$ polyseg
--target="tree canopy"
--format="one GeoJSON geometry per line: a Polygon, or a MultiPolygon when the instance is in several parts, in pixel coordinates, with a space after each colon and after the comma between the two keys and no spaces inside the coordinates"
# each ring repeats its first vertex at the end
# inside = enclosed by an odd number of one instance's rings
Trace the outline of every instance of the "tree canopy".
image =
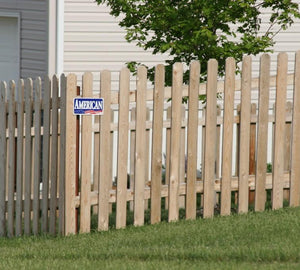
{"type": "MultiPolygon", "coordinates": [[[[110,8],[110,14],[120,18],[119,25],[126,30],[126,39],[130,42],[136,42],[137,46],[141,47],[146,50],[151,49],[153,54],[166,53],[170,55],[170,59],[166,61],[166,84],[171,84],[171,69],[174,62],[184,62],[188,64],[193,60],[200,60],[202,78],[205,79],[207,61],[213,57],[219,61],[219,74],[223,75],[226,57],[234,57],[238,63],[245,54],[257,55],[262,52],[270,52],[274,43],[274,36],[279,32],[288,28],[296,18],[300,18],[299,8],[297,2],[290,0],[212,0],[110,0],[95,0],[99,4],[107,4],[110,8]],[[261,29],[262,20],[266,20],[267,29],[261,29]],[[264,15],[262,19],[262,13],[270,16],[264,15]]],[[[137,63],[131,62],[127,65],[133,69],[137,63]]],[[[187,71],[184,75],[184,81],[189,80],[187,71]]],[[[153,68],[149,68],[149,73],[153,75],[153,68]]]]}

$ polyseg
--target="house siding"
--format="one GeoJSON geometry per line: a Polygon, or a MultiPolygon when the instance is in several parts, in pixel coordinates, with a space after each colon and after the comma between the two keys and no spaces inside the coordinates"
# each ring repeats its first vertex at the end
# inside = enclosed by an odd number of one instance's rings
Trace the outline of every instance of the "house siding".
{"type": "MultiPolygon", "coordinates": [[[[124,66],[126,62],[133,61],[141,62],[147,65],[153,65],[164,62],[167,57],[159,55],[152,55],[151,52],[146,52],[132,44],[126,42],[125,37],[125,31],[118,26],[118,20],[109,15],[109,8],[102,5],[98,7],[94,0],[65,0],[64,37],[64,73],[74,72],[78,75],[79,81],[81,76],[84,71],[93,71],[98,79],[99,70],[107,69],[112,71],[112,83],[113,89],[118,89],[118,71],[124,66]]],[[[283,51],[287,52],[289,57],[289,71],[292,72],[294,67],[294,52],[300,49],[300,22],[296,21],[294,25],[286,31],[279,33],[275,38],[276,43],[274,47],[274,52],[271,56],[271,73],[275,74],[276,70],[277,54],[283,51]]],[[[258,76],[259,68],[259,55],[253,58],[253,76],[258,76]]],[[[268,26],[265,22],[270,13],[265,13],[262,17],[261,33],[265,32],[268,26]]],[[[134,87],[133,81],[131,86],[134,87]]],[[[300,0],[296,1],[300,4],[300,0]]]]}
{"type": "MultiPolygon", "coordinates": [[[[163,63],[167,56],[157,55],[152,55],[151,52],[145,51],[126,41],[124,37],[126,32],[119,27],[116,19],[109,14],[109,9],[103,5],[99,6],[92,0],[65,0],[64,11],[65,16],[64,21],[64,66],[63,68],[65,73],[73,72],[77,74],[80,85],[82,73],[88,71],[93,72],[96,79],[94,86],[96,90],[99,86],[99,71],[106,69],[112,71],[112,90],[118,90],[118,82],[119,72],[122,67],[126,66],[126,62],[132,61],[141,62],[147,65],[155,65],[159,63],[163,63]]],[[[131,89],[135,88],[135,84],[132,76],[131,85],[131,89]]]]}
{"type": "Polygon", "coordinates": [[[0,12],[6,13],[4,12],[19,13],[20,15],[20,77],[23,78],[41,76],[47,74],[48,66],[48,37],[47,39],[48,31],[48,0],[0,0],[0,12]]]}

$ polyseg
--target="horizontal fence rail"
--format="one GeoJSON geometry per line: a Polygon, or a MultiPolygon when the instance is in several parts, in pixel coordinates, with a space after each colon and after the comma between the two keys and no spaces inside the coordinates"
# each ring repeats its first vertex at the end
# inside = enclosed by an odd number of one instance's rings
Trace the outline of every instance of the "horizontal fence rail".
{"type": "Polygon", "coordinates": [[[89,232],[93,229],[106,230],[112,227],[123,228],[129,224],[140,226],[146,223],[154,224],[164,220],[175,221],[181,218],[193,219],[197,217],[210,218],[217,214],[228,215],[234,212],[245,213],[250,209],[262,211],[269,207],[277,209],[285,205],[300,206],[300,94],[300,52],[296,52],[294,74],[287,73],[287,56],[284,52],[278,55],[276,76],[270,76],[270,57],[267,53],[261,56],[259,78],[252,78],[251,72],[252,64],[250,56],[244,56],[240,76],[236,76],[236,61],[232,58],[227,59],[224,79],[218,81],[218,62],[212,58],[207,64],[207,83],[199,83],[200,73],[200,63],[195,61],[190,64],[190,77],[188,85],[183,85],[183,64],[177,62],[173,67],[172,87],[165,87],[165,72],[163,64],[155,67],[155,79],[152,90],[147,88],[147,69],[141,66],[137,71],[136,90],[130,90],[130,72],[126,67],[120,71],[119,92],[111,91],[111,73],[105,70],[100,73],[100,89],[93,89],[93,74],[88,72],[84,74],[81,89],[77,86],[77,79],[74,74],[58,77],[20,80],[17,84],[0,82],[0,236],[14,236],[44,233],[69,235],[79,232],[89,232]],[[74,115],[73,101],[75,97],[104,98],[103,115],[74,115]],[[199,101],[199,95],[206,95],[205,103],[199,101]],[[292,93],[292,99],[287,99],[287,92],[292,93]]]}

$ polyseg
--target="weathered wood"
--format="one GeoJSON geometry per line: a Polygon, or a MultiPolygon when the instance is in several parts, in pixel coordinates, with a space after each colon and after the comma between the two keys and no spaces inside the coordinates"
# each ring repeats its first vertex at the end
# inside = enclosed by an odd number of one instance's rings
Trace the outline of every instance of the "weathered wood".
{"type": "Polygon", "coordinates": [[[32,228],[33,234],[37,235],[39,233],[40,219],[40,187],[41,173],[40,169],[41,163],[41,79],[37,77],[34,84],[35,88],[34,89],[35,93],[34,108],[34,128],[35,132],[34,143],[34,169],[33,174],[34,172],[33,187],[33,215],[32,228]]]}
{"type": "Polygon", "coordinates": [[[180,163],[180,152],[181,118],[181,109],[182,95],[183,73],[183,65],[180,63],[175,63],[173,66],[172,91],[172,108],[171,123],[170,156],[170,169],[169,192],[169,196],[168,198],[169,202],[169,206],[168,221],[174,221],[178,220],[179,216],[179,191],[180,177],[179,173],[180,163]]]}
{"type": "MultiPolygon", "coordinates": [[[[65,198],[66,191],[65,193],[66,181],[66,158],[67,154],[66,149],[66,132],[67,128],[66,123],[66,107],[67,79],[63,73],[60,78],[60,112],[59,117],[60,115],[59,121],[60,125],[59,130],[60,128],[59,147],[59,186],[59,200],[58,204],[59,210],[59,221],[58,232],[62,235],[66,235],[65,222],[65,214],[67,213],[65,205],[66,197],[65,198]]],[[[73,157],[70,165],[73,166],[73,157]]],[[[71,120],[74,121],[74,118],[71,120]]],[[[71,139],[74,140],[74,137],[71,139]]],[[[73,152],[68,152],[71,153],[73,152]]]]}
{"type": "Polygon", "coordinates": [[[51,113],[52,125],[52,137],[51,150],[51,173],[50,177],[51,181],[50,190],[50,202],[49,223],[49,230],[50,234],[55,235],[56,233],[56,222],[57,200],[57,190],[58,160],[58,104],[58,86],[59,82],[57,77],[54,75],[52,78],[52,109],[51,113]]]}
{"type": "Polygon", "coordinates": [[[276,118],[275,127],[275,135],[274,139],[275,141],[274,148],[273,175],[272,203],[272,209],[280,209],[283,205],[283,184],[281,180],[283,176],[284,166],[284,153],[285,131],[285,114],[287,83],[288,58],[286,53],[279,53],[277,60],[277,75],[276,98],[276,105],[275,120],[276,118]]]}
{"type": "Polygon", "coordinates": [[[155,83],[153,95],[153,118],[152,149],[151,172],[151,224],[159,223],[161,219],[161,192],[162,170],[162,143],[163,125],[163,121],[164,89],[165,73],[164,75],[165,70],[163,65],[157,65],[155,69],[155,83]]]}
{"type": "Polygon", "coordinates": [[[17,158],[16,181],[16,236],[22,235],[22,207],[23,185],[23,156],[24,150],[23,146],[24,124],[24,82],[23,80],[19,80],[18,86],[17,101],[17,153],[17,158]]]}
{"type": "Polygon", "coordinates": [[[190,64],[189,93],[188,106],[188,119],[187,142],[187,180],[186,203],[186,219],[196,219],[196,191],[195,186],[197,178],[197,149],[198,127],[198,106],[199,104],[197,88],[199,82],[200,72],[200,63],[197,61],[195,61],[190,64]]]}
{"type": "Polygon", "coordinates": [[[232,158],[233,136],[234,110],[234,98],[235,76],[236,64],[234,58],[228,58],[226,62],[225,77],[224,102],[224,114],[223,133],[222,142],[223,140],[222,159],[221,198],[221,215],[229,215],[231,208],[231,189],[232,167],[232,158]]]}
{"type": "Polygon", "coordinates": [[[135,163],[135,174],[134,197],[134,225],[139,226],[144,224],[144,191],[146,179],[146,172],[148,176],[148,172],[146,170],[146,100],[147,78],[147,69],[142,66],[138,68],[137,75],[137,85],[136,112],[136,130],[135,163]]]}
{"type": "Polygon", "coordinates": [[[241,108],[240,125],[240,129],[239,166],[239,180],[238,203],[238,213],[246,213],[248,210],[248,188],[249,166],[249,154],[250,132],[250,121],[251,99],[251,63],[252,65],[251,57],[245,56],[243,60],[242,73],[241,108]]]}
{"type": "Polygon", "coordinates": [[[8,96],[8,126],[9,132],[8,151],[9,155],[8,156],[8,194],[7,217],[7,233],[8,237],[12,237],[14,234],[14,217],[15,205],[14,201],[15,183],[15,129],[16,125],[15,108],[15,85],[14,81],[10,81],[9,85],[8,96]]]}
{"type": "MultiPolygon", "coordinates": [[[[81,185],[80,196],[81,200],[80,209],[80,233],[90,232],[91,210],[90,200],[91,184],[92,177],[91,176],[91,163],[92,143],[92,117],[89,115],[82,115],[81,142],[81,185]]],[[[93,77],[92,73],[88,72],[83,75],[83,97],[91,97],[92,93],[93,81],[93,77]]]]}
{"type": "Polygon", "coordinates": [[[129,117],[129,86],[130,74],[128,68],[122,68],[120,75],[120,83],[119,106],[119,116],[118,123],[119,127],[118,134],[118,154],[117,177],[117,191],[116,214],[116,228],[122,228],[126,226],[126,201],[127,179],[127,171],[128,149],[128,139],[129,117]]]}
{"type": "Polygon", "coordinates": [[[111,73],[108,71],[102,71],[101,74],[101,88],[100,93],[105,102],[103,114],[101,117],[100,129],[100,162],[99,167],[100,171],[99,176],[99,182],[98,199],[99,203],[98,208],[98,230],[108,230],[109,222],[109,191],[111,187],[112,175],[112,162],[111,158],[112,152],[111,146],[112,146],[111,142],[113,139],[110,132],[111,116],[110,100],[111,94],[111,73]]]}
{"type": "Polygon", "coordinates": [[[206,113],[205,117],[206,121],[205,128],[205,137],[204,160],[204,188],[203,217],[208,218],[213,217],[214,213],[215,194],[214,187],[215,173],[215,169],[216,139],[217,109],[216,98],[217,82],[218,62],[214,59],[210,59],[208,62],[207,93],[207,98],[206,113]]]}
{"type": "Polygon", "coordinates": [[[268,117],[269,101],[270,73],[270,55],[265,54],[261,57],[260,68],[259,98],[258,123],[257,147],[257,151],[256,156],[257,156],[256,165],[256,170],[255,193],[255,211],[263,211],[265,208],[266,195],[265,186],[267,155],[268,126],[268,117]]]}
{"type": "Polygon", "coordinates": [[[7,156],[6,151],[7,147],[6,134],[6,128],[7,122],[6,117],[7,113],[6,106],[6,89],[7,87],[5,82],[1,81],[0,84],[0,236],[5,236],[6,232],[6,209],[5,205],[6,199],[6,174],[7,172],[6,168],[7,162],[7,156]]]}
{"type": "Polygon", "coordinates": [[[300,205],[300,165],[299,167],[300,161],[300,150],[299,152],[300,146],[300,51],[296,52],[295,67],[294,91],[293,100],[293,118],[291,150],[291,161],[290,184],[290,206],[296,207],[300,205]]]}
{"type": "Polygon", "coordinates": [[[49,204],[48,206],[49,183],[49,171],[50,149],[50,111],[51,89],[51,81],[49,77],[45,75],[44,81],[44,85],[43,102],[44,106],[43,111],[43,136],[42,163],[42,196],[43,200],[42,201],[42,215],[41,222],[42,232],[48,232],[48,212],[49,204]]]}
{"type": "Polygon", "coordinates": [[[76,231],[75,199],[76,172],[76,116],[74,115],[72,110],[73,106],[73,100],[76,96],[77,88],[77,82],[75,74],[69,74],[67,77],[66,100],[66,110],[65,114],[66,120],[65,135],[65,235],[74,234],[76,231]]]}
{"type": "Polygon", "coordinates": [[[33,91],[33,83],[31,79],[27,79],[25,82],[25,183],[24,187],[25,191],[24,206],[24,233],[28,236],[31,232],[31,198],[32,168],[31,163],[32,165],[32,139],[31,135],[32,119],[32,106],[31,106],[33,91]]]}

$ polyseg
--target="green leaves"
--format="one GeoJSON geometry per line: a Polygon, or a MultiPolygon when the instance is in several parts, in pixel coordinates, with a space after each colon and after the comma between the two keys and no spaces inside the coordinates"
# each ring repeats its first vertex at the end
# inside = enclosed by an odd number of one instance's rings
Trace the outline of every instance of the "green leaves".
{"type": "MultiPolygon", "coordinates": [[[[119,24],[127,30],[126,39],[130,42],[134,42],[145,50],[151,49],[155,53],[168,53],[170,58],[166,63],[167,84],[171,84],[170,74],[172,64],[178,61],[189,64],[193,60],[199,60],[203,63],[201,67],[202,75],[201,80],[205,79],[206,69],[206,62],[211,58],[216,58],[219,63],[219,74],[223,74],[225,67],[225,58],[232,56],[239,62],[244,54],[256,54],[269,51],[274,43],[272,39],[278,32],[287,28],[300,16],[297,3],[290,0],[267,0],[263,1],[251,0],[218,0],[214,1],[198,0],[95,0],[99,4],[107,4],[111,9],[110,14],[116,17],[122,16],[119,24]],[[267,9],[273,11],[269,18],[269,27],[265,33],[260,34],[261,14],[267,9]]],[[[188,72],[184,77],[188,79],[188,72]]]]}

